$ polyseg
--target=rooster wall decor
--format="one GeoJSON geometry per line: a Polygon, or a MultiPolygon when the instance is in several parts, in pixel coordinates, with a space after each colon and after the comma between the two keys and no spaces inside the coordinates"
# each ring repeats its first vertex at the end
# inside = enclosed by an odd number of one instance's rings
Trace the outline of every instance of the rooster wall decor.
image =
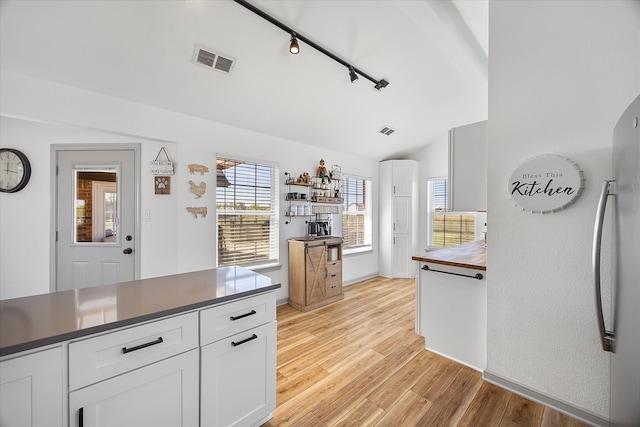
{"type": "Polygon", "coordinates": [[[191,192],[196,195],[196,198],[201,198],[201,196],[205,194],[206,190],[206,182],[202,182],[199,184],[195,184],[191,179],[189,182],[191,192]]]}

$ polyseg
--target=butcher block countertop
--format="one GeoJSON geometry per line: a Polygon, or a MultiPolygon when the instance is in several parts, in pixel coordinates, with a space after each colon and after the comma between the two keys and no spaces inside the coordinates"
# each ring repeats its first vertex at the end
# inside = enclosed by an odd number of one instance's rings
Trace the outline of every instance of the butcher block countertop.
{"type": "Polygon", "coordinates": [[[486,271],[486,247],[484,241],[481,240],[454,247],[435,250],[431,251],[419,256],[413,256],[412,260],[421,262],[439,264],[472,269],[486,271]]]}
{"type": "Polygon", "coordinates": [[[7,355],[150,320],[229,301],[280,288],[281,284],[275,283],[268,277],[240,267],[233,266],[120,283],[37,295],[0,301],[0,356],[7,355]]]}

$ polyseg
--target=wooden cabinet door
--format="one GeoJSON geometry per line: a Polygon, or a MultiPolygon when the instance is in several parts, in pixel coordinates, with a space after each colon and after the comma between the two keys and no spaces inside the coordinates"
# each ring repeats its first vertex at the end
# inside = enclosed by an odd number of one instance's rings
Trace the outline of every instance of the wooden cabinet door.
{"type": "Polygon", "coordinates": [[[325,300],[327,296],[326,281],[327,276],[326,257],[326,246],[321,246],[307,247],[305,256],[306,272],[306,305],[311,305],[325,300]]]}
{"type": "Polygon", "coordinates": [[[62,349],[58,347],[0,362],[0,426],[19,426],[23,427],[36,426],[63,426],[63,387],[62,383],[63,375],[62,349]]]}
{"type": "Polygon", "coordinates": [[[152,364],[127,373],[70,393],[70,425],[90,427],[128,426],[145,427],[185,427],[198,425],[199,401],[199,368],[199,358],[198,349],[187,352],[152,364]]]}
{"type": "Polygon", "coordinates": [[[227,426],[250,426],[266,419],[275,408],[276,372],[276,322],[272,322],[232,336],[202,347],[201,354],[201,425],[218,427],[227,426]]]}

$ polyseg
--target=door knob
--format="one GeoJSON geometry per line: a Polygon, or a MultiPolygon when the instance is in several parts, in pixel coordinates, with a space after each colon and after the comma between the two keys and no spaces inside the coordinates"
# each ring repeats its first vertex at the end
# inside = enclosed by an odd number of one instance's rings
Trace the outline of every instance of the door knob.
{"type": "Polygon", "coordinates": [[[123,253],[126,254],[131,254],[133,252],[132,248],[127,248],[123,250],[123,253]]]}

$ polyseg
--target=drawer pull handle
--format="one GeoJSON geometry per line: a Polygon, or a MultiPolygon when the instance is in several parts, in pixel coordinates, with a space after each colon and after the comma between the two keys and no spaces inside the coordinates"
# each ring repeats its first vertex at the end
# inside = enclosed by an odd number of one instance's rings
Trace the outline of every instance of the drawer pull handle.
{"type": "Polygon", "coordinates": [[[163,343],[163,339],[164,338],[160,337],[156,340],[147,343],[132,347],[129,348],[125,347],[122,348],[122,353],[124,354],[145,348],[151,346],[158,344],[163,343]]]}
{"type": "Polygon", "coordinates": [[[252,310],[248,313],[246,313],[242,315],[236,316],[230,316],[230,320],[234,321],[246,317],[257,314],[258,313],[254,310],[252,310]]]}
{"type": "Polygon", "coordinates": [[[231,345],[235,347],[258,338],[259,337],[255,334],[252,334],[252,336],[246,339],[236,342],[231,342],[231,345]]]}

